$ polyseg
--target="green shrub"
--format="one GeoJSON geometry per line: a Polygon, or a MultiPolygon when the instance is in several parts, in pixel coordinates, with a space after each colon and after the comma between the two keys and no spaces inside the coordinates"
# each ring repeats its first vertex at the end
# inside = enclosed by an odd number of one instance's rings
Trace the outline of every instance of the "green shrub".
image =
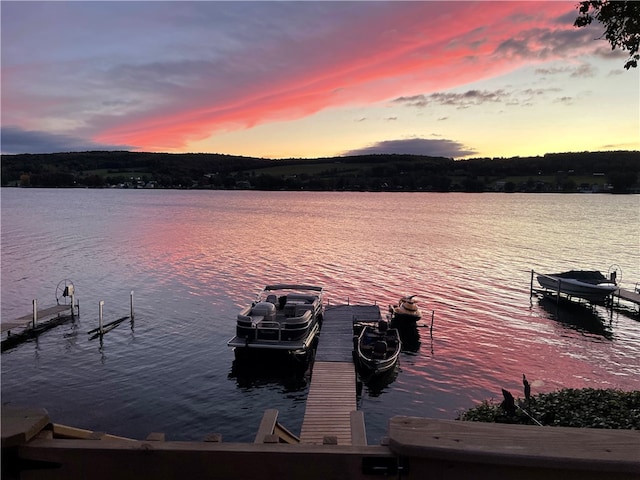
{"type": "Polygon", "coordinates": [[[640,429],[640,391],[627,392],[613,389],[563,389],[555,392],[531,396],[529,400],[516,399],[516,412],[511,416],[502,408],[500,403],[484,401],[479,405],[459,414],[456,420],[496,423],[507,423],[533,425],[538,423],[543,425],[594,428],[623,429],[640,429]]]}

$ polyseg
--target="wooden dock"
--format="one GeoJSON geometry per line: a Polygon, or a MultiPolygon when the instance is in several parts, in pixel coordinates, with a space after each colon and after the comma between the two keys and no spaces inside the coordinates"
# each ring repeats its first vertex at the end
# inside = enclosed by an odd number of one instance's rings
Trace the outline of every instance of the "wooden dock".
{"type": "Polygon", "coordinates": [[[356,374],[353,359],[353,323],[359,321],[376,321],[382,317],[378,305],[338,305],[326,307],[312,373],[312,377],[300,437],[301,443],[314,444],[366,445],[366,434],[362,412],[357,412],[356,397],[356,374]]]}
{"type": "MultiPolygon", "coordinates": [[[[47,322],[53,317],[60,317],[61,312],[67,312],[71,317],[71,305],[57,305],[37,311],[35,324],[47,322]]],[[[1,333],[9,332],[18,328],[23,329],[30,327],[33,327],[34,319],[34,313],[29,314],[11,321],[3,321],[0,323],[1,333]]]]}
{"type": "Polygon", "coordinates": [[[640,293],[630,291],[625,289],[620,288],[614,292],[614,297],[633,303],[640,306],[640,293]]]}

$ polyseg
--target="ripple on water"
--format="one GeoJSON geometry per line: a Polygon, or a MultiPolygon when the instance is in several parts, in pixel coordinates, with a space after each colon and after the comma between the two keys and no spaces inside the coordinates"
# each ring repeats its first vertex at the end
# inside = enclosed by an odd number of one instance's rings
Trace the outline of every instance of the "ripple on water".
{"type": "Polygon", "coordinates": [[[640,330],[632,312],[557,308],[529,296],[531,269],[544,272],[583,268],[606,270],[612,262],[621,265],[626,280],[640,279],[634,243],[640,236],[638,223],[613,221],[610,212],[637,215],[637,196],[402,194],[279,192],[177,192],[2,189],[2,319],[28,314],[33,297],[44,305],[54,302],[55,286],[66,277],[75,282],[81,307],[80,321],[51,331],[2,355],[2,402],[43,404],[57,422],[144,439],[150,431],[166,431],[168,438],[199,440],[210,432],[222,433],[225,441],[252,441],[265,408],[278,408],[281,422],[296,433],[301,427],[308,382],[277,371],[259,375],[234,370],[233,352],[225,344],[234,333],[235,314],[267,283],[287,282],[323,284],[330,303],[378,303],[384,311],[404,294],[416,294],[423,312],[417,350],[403,353],[398,373],[389,383],[364,387],[358,405],[365,413],[370,444],[379,443],[391,415],[416,415],[449,419],[483,399],[500,399],[502,387],[519,395],[524,372],[536,393],[569,386],[640,389],[640,330]],[[86,333],[97,326],[98,301],[105,300],[105,320],[128,315],[130,290],[134,290],[136,315],[133,329],[127,321],[107,335],[102,346],[86,333]],[[60,215],[58,204],[78,205],[73,214],[60,215]],[[563,222],[547,214],[562,204],[563,222]],[[602,258],[602,245],[607,244],[606,260],[602,258]]]}

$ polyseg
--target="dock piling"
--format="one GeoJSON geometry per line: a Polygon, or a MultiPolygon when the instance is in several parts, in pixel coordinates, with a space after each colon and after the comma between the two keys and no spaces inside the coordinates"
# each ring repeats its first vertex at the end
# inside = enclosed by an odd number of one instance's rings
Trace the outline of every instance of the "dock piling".
{"type": "Polygon", "coordinates": [[[36,325],[37,317],[37,299],[33,299],[32,303],[33,307],[32,327],[35,329],[36,325]]]}
{"type": "Polygon", "coordinates": [[[530,281],[530,300],[533,296],[533,291],[534,275],[534,271],[532,268],[531,272],[530,281]]]}
{"type": "Polygon", "coordinates": [[[436,311],[432,310],[431,320],[430,329],[430,338],[433,339],[433,330],[434,318],[435,312],[436,311]]]}
{"type": "Polygon", "coordinates": [[[102,299],[99,303],[99,334],[102,338],[103,332],[103,310],[104,302],[102,299]]]}
{"type": "Polygon", "coordinates": [[[98,327],[87,332],[91,336],[91,340],[100,337],[101,341],[104,335],[115,328],[126,320],[131,319],[131,329],[133,330],[134,309],[133,292],[132,290],[130,293],[130,316],[124,316],[112,321],[105,323],[103,314],[104,300],[99,301],[99,323],[98,327]]]}

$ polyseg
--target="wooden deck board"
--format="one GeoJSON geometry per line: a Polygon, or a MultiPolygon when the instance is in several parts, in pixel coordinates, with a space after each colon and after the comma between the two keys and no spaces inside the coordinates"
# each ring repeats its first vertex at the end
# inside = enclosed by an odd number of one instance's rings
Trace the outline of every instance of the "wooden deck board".
{"type": "Polygon", "coordinates": [[[318,348],[316,354],[316,361],[325,362],[337,361],[338,362],[352,362],[353,342],[353,324],[358,321],[365,322],[375,322],[381,319],[380,308],[376,305],[339,305],[326,307],[322,327],[320,333],[318,348]]]}
{"type": "Polygon", "coordinates": [[[316,352],[316,361],[325,362],[333,361],[348,362],[352,361],[353,327],[351,309],[342,308],[346,306],[339,306],[335,307],[326,307],[324,317],[319,339],[318,348],[316,352]]]}
{"type": "Polygon", "coordinates": [[[47,411],[41,408],[24,409],[7,406],[2,406],[2,428],[1,437],[2,448],[18,445],[26,442],[30,440],[35,436],[49,423],[49,419],[47,411]]]}
{"type": "Polygon", "coordinates": [[[624,300],[640,305],[640,294],[627,290],[620,288],[614,293],[614,296],[616,296],[624,300]]]}
{"type": "MultiPolygon", "coordinates": [[[[583,428],[513,425],[406,417],[392,417],[389,426],[389,445],[392,451],[399,455],[455,461],[475,462],[496,465],[507,464],[541,468],[559,468],[589,471],[603,470],[640,473],[640,432],[633,430],[591,429],[583,428]]],[[[610,478],[603,474],[601,478],[610,478]]]]}
{"type": "Polygon", "coordinates": [[[340,445],[351,445],[351,433],[350,420],[351,412],[357,410],[355,394],[355,369],[353,363],[339,362],[316,362],[313,369],[311,385],[307,398],[305,414],[300,437],[302,443],[322,444],[325,436],[336,436],[340,445]]]}
{"type": "MultiPolygon", "coordinates": [[[[29,326],[33,319],[33,313],[8,321],[2,321],[0,324],[0,330],[3,334],[6,331],[29,326]]],[[[66,311],[71,313],[71,305],[57,305],[37,311],[37,316],[36,325],[41,321],[46,321],[50,317],[54,316],[66,311]]]]}
{"type": "Polygon", "coordinates": [[[366,436],[364,432],[364,421],[356,422],[352,421],[353,412],[357,412],[355,366],[353,362],[354,335],[353,328],[354,322],[374,322],[382,319],[378,305],[338,305],[326,307],[315,358],[300,438],[302,443],[315,444],[323,444],[324,436],[336,436],[339,445],[351,445],[354,440],[358,444],[366,443],[366,436]],[[355,438],[352,438],[352,429],[355,429],[355,438]]]}

